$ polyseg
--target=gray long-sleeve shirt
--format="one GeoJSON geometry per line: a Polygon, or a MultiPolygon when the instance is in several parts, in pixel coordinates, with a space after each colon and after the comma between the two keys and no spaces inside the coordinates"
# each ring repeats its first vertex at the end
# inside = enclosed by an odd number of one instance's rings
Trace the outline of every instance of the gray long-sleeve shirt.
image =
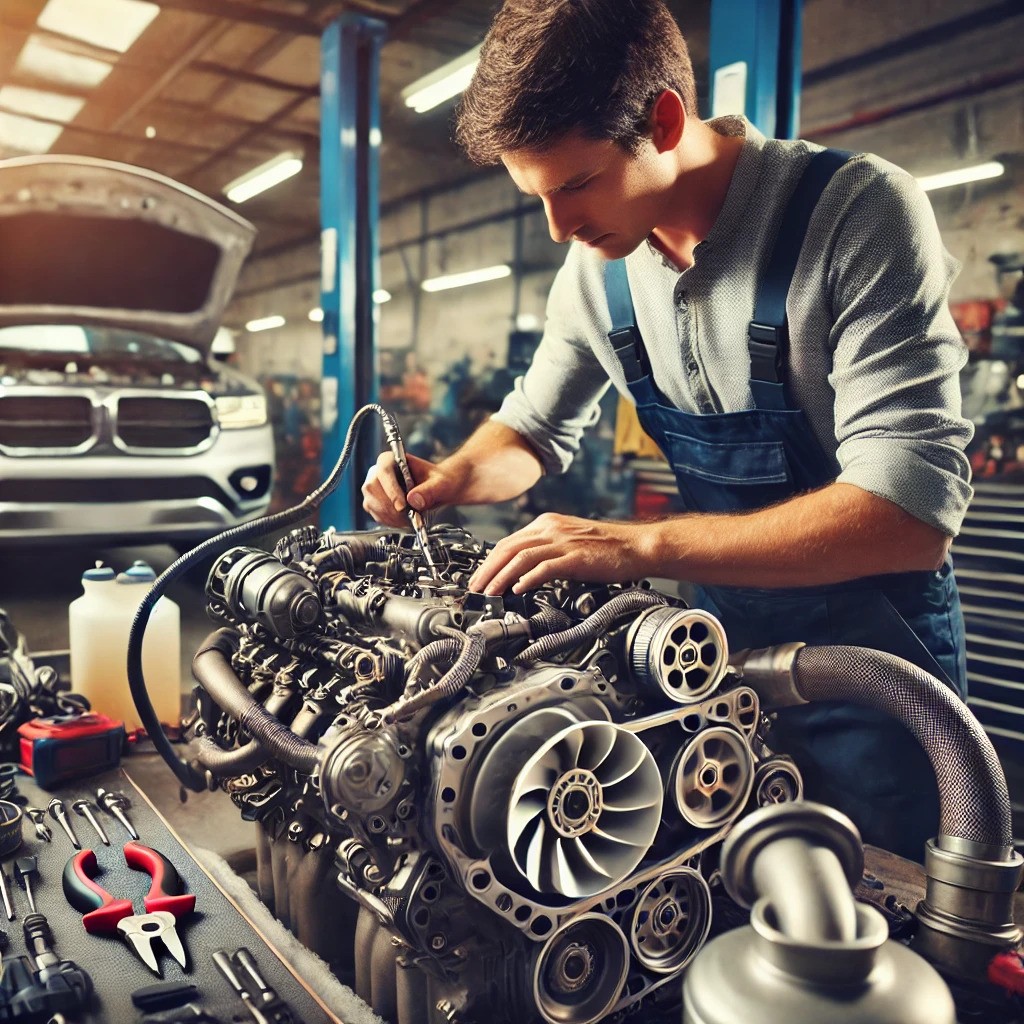
{"type": "MultiPolygon", "coordinates": [[[[958,373],[968,355],[948,309],[948,290],[960,266],[944,249],[927,197],[908,173],[873,155],[859,155],[840,169],[825,190],[811,219],[786,303],[791,339],[787,368],[788,387],[827,456],[834,460],[836,479],[885,497],[923,521],[955,536],[972,493],[965,449],[974,428],[962,417],[958,373]]],[[[753,408],[746,326],[752,318],[757,284],[766,265],[786,203],[807,162],[821,147],[807,142],[767,139],[744,119],[728,117],[708,123],[722,134],[746,136],[725,201],[711,232],[695,249],[693,266],[681,271],[647,242],[625,258],[631,292],[655,381],[670,403],[689,413],[723,413],[753,408]]],[[[604,259],[582,245],[573,244],[549,294],[545,332],[531,366],[494,417],[529,439],[549,472],[563,472],[570,464],[609,384],[629,398],[623,372],[606,337],[611,324],[604,288],[604,259]]]]}

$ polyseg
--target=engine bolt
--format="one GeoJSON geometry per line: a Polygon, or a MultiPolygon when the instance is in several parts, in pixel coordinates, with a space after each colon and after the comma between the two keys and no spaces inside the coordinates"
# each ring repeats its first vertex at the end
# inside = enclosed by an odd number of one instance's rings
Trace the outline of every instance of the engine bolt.
{"type": "Polygon", "coordinates": [[[446,947],[447,942],[444,936],[439,933],[432,935],[430,942],[431,948],[435,951],[441,951],[446,947]]]}

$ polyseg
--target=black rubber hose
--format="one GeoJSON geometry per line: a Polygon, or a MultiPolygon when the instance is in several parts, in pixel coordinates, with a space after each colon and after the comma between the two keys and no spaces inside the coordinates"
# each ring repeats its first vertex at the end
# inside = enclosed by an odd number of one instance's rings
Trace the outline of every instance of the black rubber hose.
{"type": "Polygon", "coordinates": [[[520,665],[546,658],[571,649],[603,632],[621,615],[657,605],[664,605],[668,602],[664,596],[648,590],[632,589],[618,595],[587,618],[569,629],[545,636],[528,647],[513,659],[513,664],[520,665]]]}
{"type": "MultiPolygon", "coordinates": [[[[212,739],[205,737],[199,740],[196,761],[216,776],[248,774],[268,760],[272,755],[253,737],[242,747],[226,750],[217,745],[212,739]]],[[[294,697],[294,693],[271,694],[264,706],[268,714],[276,718],[283,709],[294,697]]],[[[301,709],[289,727],[294,734],[303,738],[308,731],[308,723],[304,730],[298,726],[301,709]]]]}
{"type": "Polygon", "coordinates": [[[928,756],[935,772],[940,800],[939,834],[990,846],[1009,847],[1013,841],[1011,805],[1004,773],[989,737],[963,701],[947,686],[910,662],[879,651],[857,647],[802,647],[796,655],[792,677],[799,693],[809,701],[843,701],[878,710],[894,717],[911,732],[928,756]]]}
{"type": "Polygon", "coordinates": [[[184,786],[198,792],[207,788],[205,776],[189,763],[179,758],[165,734],[148,695],[142,664],[143,639],[153,608],[171,583],[190,567],[209,555],[220,553],[243,540],[288,528],[311,515],[337,486],[352,454],[361,424],[373,412],[386,422],[391,419],[390,413],[374,402],[357,411],[349,427],[340,456],[326,481],[298,504],[284,511],[233,527],[203,542],[174,561],[158,578],[143,599],[133,621],[127,649],[127,670],[129,689],[143,726],[155,748],[184,786]]]}
{"type": "Polygon", "coordinates": [[[217,705],[230,716],[238,720],[240,726],[267,754],[304,773],[310,773],[318,763],[321,752],[317,744],[303,739],[266,711],[238,678],[230,663],[233,634],[226,630],[218,630],[207,639],[193,658],[193,674],[217,705]]]}

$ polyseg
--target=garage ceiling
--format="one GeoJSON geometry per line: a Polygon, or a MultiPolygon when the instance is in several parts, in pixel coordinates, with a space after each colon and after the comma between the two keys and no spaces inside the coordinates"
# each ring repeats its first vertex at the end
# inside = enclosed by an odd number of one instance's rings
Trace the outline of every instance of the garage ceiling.
{"type": "MultiPolygon", "coordinates": [[[[51,0],[2,0],[0,7],[0,158],[26,152],[29,134],[19,116],[18,94],[6,87],[43,91],[73,101],[74,114],[34,118],[58,136],[47,151],[91,155],[149,167],[224,202],[223,187],[241,174],[286,150],[299,150],[304,156],[304,169],[296,177],[237,207],[259,229],[255,252],[271,257],[319,235],[319,88],[320,37],[325,27],[345,10],[378,18],[388,25],[381,66],[381,201],[386,205],[435,185],[477,173],[451,143],[451,102],[420,116],[403,105],[399,93],[410,83],[469,50],[482,39],[496,4],[481,0],[164,0],[136,5],[154,17],[123,55],[108,46],[117,43],[108,33],[103,45],[67,35],[68,21],[43,14],[51,0]],[[26,54],[55,51],[64,57],[85,58],[84,68],[98,67],[103,79],[94,85],[76,84],[36,70],[26,54]]],[[[682,27],[693,29],[695,50],[706,46],[707,1],[688,5],[682,27]]],[[[76,9],[94,0],[52,0],[76,9]]],[[[122,0],[98,0],[116,7],[122,0]]]]}
{"type": "MultiPolygon", "coordinates": [[[[98,156],[152,168],[224,202],[224,185],[285,150],[302,151],[302,173],[236,208],[259,228],[255,253],[263,257],[247,271],[249,292],[317,275],[316,243],[319,235],[319,69],[321,32],[345,10],[379,18],[388,26],[381,61],[381,201],[385,209],[435,186],[487,172],[471,168],[451,142],[451,102],[420,116],[405,108],[399,93],[410,83],[469,50],[482,39],[498,0],[132,0],[151,20],[123,54],[115,48],[122,23],[86,22],[88,41],[68,34],[66,21],[46,15],[62,5],[79,17],[95,3],[117,8],[127,0],[0,0],[0,158],[25,152],[29,130],[52,134],[47,151],[98,156]],[[40,54],[75,60],[98,80],[91,85],[60,81],[27,57],[40,54]],[[17,120],[27,90],[56,94],[57,110],[28,122],[17,120]]],[[[853,0],[805,0],[805,93],[802,99],[805,129],[819,142],[861,144],[844,136],[844,129],[885,119],[898,134],[892,159],[901,160],[899,138],[914,137],[893,115],[909,104],[952,104],[1001,88],[1017,96],[1022,74],[1013,26],[1023,24],[1018,0],[906,0],[895,15],[886,4],[861,5],[853,0]],[[830,65],[808,68],[808,54],[830,65]]],[[[706,84],[710,0],[668,0],[691,46],[699,87],[706,84]]]]}

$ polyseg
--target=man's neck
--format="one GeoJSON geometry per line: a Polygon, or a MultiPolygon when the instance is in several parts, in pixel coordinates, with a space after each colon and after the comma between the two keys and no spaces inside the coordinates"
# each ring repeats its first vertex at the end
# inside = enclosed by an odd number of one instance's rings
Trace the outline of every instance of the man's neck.
{"type": "Polygon", "coordinates": [[[653,245],[682,269],[692,266],[694,249],[709,234],[723,207],[744,141],[743,136],[722,136],[700,120],[689,123],[681,145],[681,162],[675,185],[666,196],[664,220],[655,227],[650,236],[653,245]]]}

